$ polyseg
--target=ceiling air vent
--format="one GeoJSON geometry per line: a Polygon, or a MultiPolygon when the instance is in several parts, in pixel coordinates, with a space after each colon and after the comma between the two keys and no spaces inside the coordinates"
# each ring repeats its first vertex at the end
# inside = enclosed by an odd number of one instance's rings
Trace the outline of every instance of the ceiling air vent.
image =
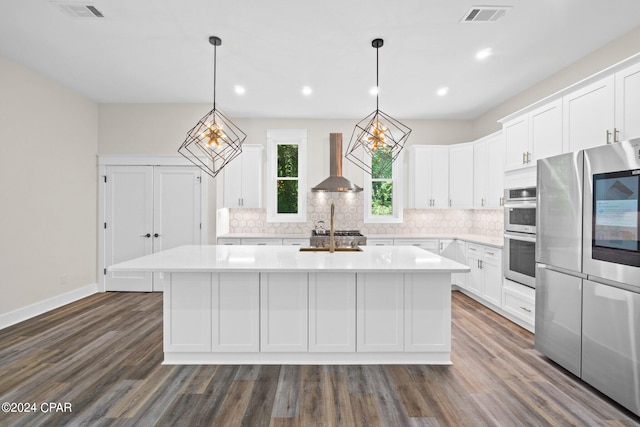
{"type": "Polygon", "coordinates": [[[91,3],[79,2],[61,2],[51,1],[50,3],[54,6],[59,10],[68,16],[76,18],[103,18],[104,16],[102,12],[91,3]]]}
{"type": "Polygon", "coordinates": [[[499,20],[507,13],[511,6],[474,6],[464,15],[460,22],[475,22],[473,23],[482,22],[484,23],[489,22],[495,22],[499,20]]]}

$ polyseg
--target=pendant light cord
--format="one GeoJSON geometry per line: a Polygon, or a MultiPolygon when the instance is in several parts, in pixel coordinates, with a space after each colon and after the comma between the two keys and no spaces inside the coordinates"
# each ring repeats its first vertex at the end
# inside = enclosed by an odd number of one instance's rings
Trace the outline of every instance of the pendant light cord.
{"type": "Polygon", "coordinates": [[[376,47],[376,110],[379,110],[379,47],[376,47]]]}
{"type": "Polygon", "coordinates": [[[214,82],[213,89],[213,110],[215,110],[216,106],[216,80],[217,60],[217,46],[218,45],[214,44],[214,75],[213,84],[214,82]]]}

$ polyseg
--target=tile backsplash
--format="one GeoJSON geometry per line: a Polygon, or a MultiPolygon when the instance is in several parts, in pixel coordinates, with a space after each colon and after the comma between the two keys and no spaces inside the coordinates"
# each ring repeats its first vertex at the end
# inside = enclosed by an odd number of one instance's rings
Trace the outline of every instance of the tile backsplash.
{"type": "Polygon", "coordinates": [[[503,209],[477,210],[455,209],[405,209],[403,222],[391,224],[364,223],[363,193],[309,193],[307,197],[307,223],[275,223],[266,221],[266,209],[229,209],[229,233],[274,234],[309,234],[318,220],[325,220],[325,228],[329,228],[330,205],[333,200],[336,206],[334,223],[337,230],[360,230],[366,235],[391,234],[395,235],[426,234],[475,234],[496,237],[503,236],[503,209]]]}

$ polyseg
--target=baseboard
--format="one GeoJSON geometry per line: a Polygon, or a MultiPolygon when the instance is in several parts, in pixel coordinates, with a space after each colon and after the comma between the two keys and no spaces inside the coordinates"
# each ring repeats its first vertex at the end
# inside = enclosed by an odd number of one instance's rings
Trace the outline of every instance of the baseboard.
{"type": "Polygon", "coordinates": [[[29,319],[49,311],[86,297],[94,294],[98,292],[98,283],[93,283],[80,288],[75,289],[71,291],[30,305],[5,314],[0,315],[0,330],[15,324],[29,319]]]}

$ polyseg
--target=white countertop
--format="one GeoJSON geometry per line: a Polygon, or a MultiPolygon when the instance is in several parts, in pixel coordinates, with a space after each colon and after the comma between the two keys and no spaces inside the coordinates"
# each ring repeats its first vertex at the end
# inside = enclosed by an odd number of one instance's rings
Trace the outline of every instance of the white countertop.
{"type": "MultiPolygon", "coordinates": [[[[468,242],[491,246],[502,249],[505,241],[502,236],[490,236],[475,234],[458,234],[454,233],[430,234],[368,234],[364,233],[368,239],[454,239],[463,240],[468,242]]],[[[248,233],[227,233],[216,237],[223,238],[252,238],[256,239],[261,238],[302,238],[306,239],[310,238],[310,234],[270,234],[266,233],[262,234],[248,233]]]]}
{"type": "Polygon", "coordinates": [[[300,252],[299,247],[293,246],[269,246],[237,245],[223,246],[189,245],[168,250],[109,266],[108,271],[182,272],[245,272],[249,271],[264,272],[346,272],[434,272],[469,272],[470,268],[464,265],[416,247],[406,246],[362,246],[362,252],[300,252]]]}

